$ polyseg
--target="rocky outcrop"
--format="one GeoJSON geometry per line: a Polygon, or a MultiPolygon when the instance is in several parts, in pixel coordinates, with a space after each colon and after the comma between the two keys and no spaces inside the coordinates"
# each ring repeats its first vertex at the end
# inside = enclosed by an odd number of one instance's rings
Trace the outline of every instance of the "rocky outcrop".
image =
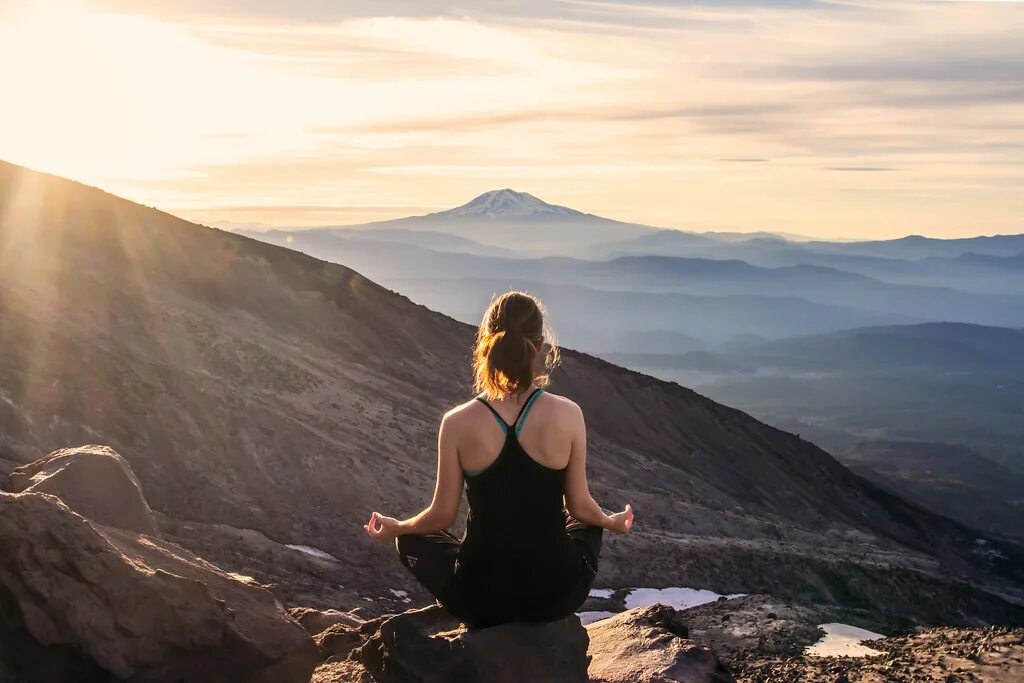
{"type": "Polygon", "coordinates": [[[437,605],[353,625],[337,622],[317,635],[324,663],[315,671],[314,683],[476,683],[574,683],[725,683],[734,679],[708,647],[688,639],[682,613],[662,605],[632,610],[583,628],[576,616],[545,624],[520,623],[469,631],[437,605]]]}
{"type": "Polygon", "coordinates": [[[591,680],[603,683],[713,683],[732,681],[732,677],[710,649],[688,639],[688,632],[681,613],[663,604],[628,611],[588,626],[591,661],[589,668],[591,680]]]}
{"type": "Polygon", "coordinates": [[[113,450],[104,446],[89,445],[55,451],[43,458],[15,469],[9,477],[7,490],[15,493],[28,492],[44,493],[57,496],[69,507],[86,518],[104,525],[155,536],[159,534],[151,510],[142,494],[139,482],[123,457],[113,450]]]}
{"type": "Polygon", "coordinates": [[[369,622],[374,630],[362,646],[352,651],[348,658],[360,662],[377,683],[522,683],[583,683],[587,681],[587,633],[575,615],[552,623],[536,624],[520,623],[469,631],[439,607],[433,606],[369,622]]]}
{"type": "Polygon", "coordinates": [[[0,656],[31,679],[57,683],[121,679],[161,683],[201,682],[206,683],[307,683],[319,657],[316,644],[297,622],[287,614],[271,593],[245,577],[227,574],[180,547],[143,534],[99,525],[85,519],[52,495],[28,492],[19,494],[0,493],[0,615],[0,656]]]}
{"type": "Polygon", "coordinates": [[[316,670],[313,681],[374,681],[378,683],[519,683],[583,683],[587,681],[587,632],[574,615],[549,624],[511,624],[494,628],[469,631],[437,605],[383,617],[355,628],[337,623],[316,637],[326,663],[316,670]]]}

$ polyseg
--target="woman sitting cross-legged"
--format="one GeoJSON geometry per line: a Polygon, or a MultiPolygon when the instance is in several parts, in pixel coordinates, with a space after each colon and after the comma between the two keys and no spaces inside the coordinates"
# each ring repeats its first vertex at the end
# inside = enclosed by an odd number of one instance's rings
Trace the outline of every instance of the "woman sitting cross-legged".
{"type": "Polygon", "coordinates": [[[587,597],[597,571],[603,530],[628,534],[634,515],[628,504],[622,512],[606,515],[590,494],[586,472],[586,429],[580,407],[569,399],[546,392],[547,374],[557,361],[557,352],[545,330],[544,312],[535,297],[519,292],[509,292],[496,299],[486,312],[479,329],[474,354],[475,385],[479,395],[445,414],[439,431],[437,481],[431,505],[415,516],[402,521],[373,512],[364,528],[373,539],[385,542],[395,540],[402,563],[444,607],[471,627],[485,627],[516,621],[552,621],[572,614],[587,597]],[[446,530],[457,520],[464,481],[470,511],[462,540],[446,530]]]}

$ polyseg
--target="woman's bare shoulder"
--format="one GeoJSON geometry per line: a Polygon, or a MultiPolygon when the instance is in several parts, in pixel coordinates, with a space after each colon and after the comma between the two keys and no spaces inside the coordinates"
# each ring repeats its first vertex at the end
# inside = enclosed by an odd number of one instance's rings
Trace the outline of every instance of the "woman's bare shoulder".
{"type": "Polygon", "coordinates": [[[572,400],[563,396],[546,391],[544,392],[548,399],[553,409],[567,418],[574,417],[582,417],[582,410],[578,404],[572,400]]]}
{"type": "Polygon", "coordinates": [[[442,423],[449,426],[457,426],[464,423],[468,420],[473,420],[478,410],[483,407],[480,403],[474,398],[453,407],[446,412],[442,419],[442,423]]]}

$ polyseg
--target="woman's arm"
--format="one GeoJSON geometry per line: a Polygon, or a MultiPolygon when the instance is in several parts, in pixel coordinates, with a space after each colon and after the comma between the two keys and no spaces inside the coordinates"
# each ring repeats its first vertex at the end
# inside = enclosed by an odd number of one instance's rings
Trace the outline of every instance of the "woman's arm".
{"type": "Polygon", "coordinates": [[[429,506],[415,516],[401,521],[373,512],[369,522],[363,527],[374,540],[389,541],[400,535],[429,533],[447,529],[455,523],[461,503],[463,480],[463,472],[459,460],[449,413],[442,419],[438,439],[438,463],[436,484],[433,499],[429,506]]]}
{"type": "Polygon", "coordinates": [[[571,404],[575,409],[573,419],[573,431],[571,453],[566,475],[566,507],[570,515],[584,524],[601,527],[620,534],[629,533],[633,522],[633,511],[628,503],[623,511],[612,515],[605,514],[590,493],[586,470],[586,427],[582,412],[577,405],[571,404]]]}

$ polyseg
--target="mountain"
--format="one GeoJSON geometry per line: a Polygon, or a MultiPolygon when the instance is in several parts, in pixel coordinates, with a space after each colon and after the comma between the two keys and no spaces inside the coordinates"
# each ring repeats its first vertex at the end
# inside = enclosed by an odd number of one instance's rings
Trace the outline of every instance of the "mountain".
{"type": "Polygon", "coordinates": [[[957,323],[925,323],[923,324],[860,328],[833,333],[768,342],[732,355],[741,357],[748,365],[782,367],[804,371],[840,371],[867,372],[892,368],[927,367],[939,372],[1007,372],[1024,374],[1024,335],[1014,329],[957,323]]]}
{"type": "MultiPolygon", "coordinates": [[[[1017,295],[964,293],[949,286],[931,287],[891,283],[829,267],[801,265],[765,268],[742,261],[661,256],[625,256],[602,262],[566,257],[525,258],[500,258],[442,251],[404,244],[384,243],[355,237],[328,246],[299,232],[249,235],[354,267],[380,283],[400,289],[399,280],[478,279],[579,286],[602,291],[624,291],[660,294],[672,292],[693,296],[750,296],[792,299],[822,306],[821,310],[856,309],[863,314],[838,327],[809,314],[800,326],[778,336],[793,336],[816,326],[821,332],[870,324],[922,322],[928,320],[947,320],[1012,327],[1024,322],[1024,290],[1017,295]],[[867,322],[862,315],[875,316],[875,322],[867,322]]],[[[678,317],[679,331],[701,338],[702,321],[678,317]]],[[[455,301],[433,300],[436,308],[452,315],[457,310],[455,301]]],[[[761,333],[754,324],[730,330],[729,335],[761,333]]],[[[599,307],[579,311],[597,321],[602,318],[599,307]]],[[[491,296],[493,290],[475,290],[476,296],[491,296]]],[[[591,350],[608,350],[602,347],[586,347],[591,350]]]]}
{"type": "MultiPolygon", "coordinates": [[[[754,265],[773,268],[803,265],[827,267],[867,276],[887,283],[936,287],[953,286],[958,290],[989,294],[1024,295],[1024,283],[1019,276],[1022,260],[1021,254],[993,255],[959,251],[980,243],[984,247],[993,238],[979,238],[975,241],[926,248],[916,252],[911,249],[893,249],[884,247],[887,243],[847,243],[793,242],[776,237],[750,238],[724,241],[711,233],[685,233],[672,229],[589,248],[581,254],[593,259],[610,259],[625,256],[654,255],[725,260],[739,259],[754,265]],[[858,245],[863,246],[864,253],[858,253],[858,245]],[[930,255],[944,252],[953,255],[930,255]]],[[[1012,248],[1012,240],[1008,248],[1000,242],[991,248],[1000,254],[1012,248]]]]}
{"type": "MultiPolygon", "coordinates": [[[[1024,422],[1020,418],[1024,397],[1024,335],[1020,330],[954,323],[927,323],[910,325],[872,327],[722,348],[705,355],[692,353],[663,355],[607,354],[609,360],[668,379],[697,385],[707,395],[749,411],[769,423],[797,432],[843,455],[864,441],[943,443],[955,447],[968,447],[973,453],[1024,473],[1024,422]]],[[[945,488],[935,478],[936,494],[945,488]]],[[[933,452],[923,448],[915,459],[933,452]]],[[[937,460],[936,472],[946,466],[937,460]]]]}
{"type": "Polygon", "coordinates": [[[914,318],[848,307],[823,305],[797,298],[734,294],[718,295],[605,290],[565,283],[517,278],[466,278],[456,279],[426,279],[384,278],[386,284],[428,306],[467,323],[475,322],[495,294],[510,289],[520,289],[540,296],[553,316],[557,336],[569,345],[605,356],[606,352],[653,353],[680,353],[689,350],[717,348],[747,334],[757,333],[772,338],[782,338],[794,334],[841,330],[852,324],[868,325],[886,323],[916,322],[914,318]]]}
{"type": "Polygon", "coordinates": [[[619,240],[655,232],[655,228],[611,220],[565,207],[549,204],[530,194],[509,189],[502,189],[487,192],[458,207],[425,215],[376,222],[352,227],[362,230],[395,229],[436,231],[474,240],[487,245],[518,251],[524,254],[536,253],[571,252],[584,246],[619,240]]]}
{"type": "Polygon", "coordinates": [[[967,447],[943,443],[867,441],[840,451],[839,458],[856,472],[926,507],[963,521],[973,527],[1008,537],[1024,538],[1024,474],[1009,469],[979,455],[967,447]]]}
{"type": "MultiPolygon", "coordinates": [[[[119,451],[133,468],[166,535],[230,571],[272,584],[293,604],[364,605],[379,612],[394,604],[391,589],[422,597],[390,549],[369,543],[360,527],[368,510],[412,514],[427,501],[434,481],[436,424],[446,408],[470,395],[469,350],[475,330],[388,291],[351,269],[226,232],[209,229],[72,182],[0,163],[0,336],[0,447],[6,463],[27,462],[61,445],[102,441],[119,451]]],[[[1024,621],[1019,550],[927,512],[851,473],[815,445],[683,388],[567,350],[553,389],[578,401],[588,419],[592,488],[606,507],[632,502],[639,513],[633,535],[607,540],[599,580],[605,586],[700,586],[726,592],[769,592],[803,602],[836,604],[884,619],[957,622],[1024,621]]]]}
{"type": "Polygon", "coordinates": [[[484,218],[497,221],[524,220],[562,220],[568,218],[586,218],[588,214],[566,207],[549,204],[528,193],[518,192],[507,188],[487,192],[459,207],[431,214],[426,217],[436,220],[444,220],[469,217],[476,218],[484,218]]]}
{"type": "Polygon", "coordinates": [[[998,256],[968,252],[958,256],[954,259],[964,265],[1010,270],[1018,272],[1024,270],[1024,251],[1015,254],[998,256]]]}
{"type": "Polygon", "coordinates": [[[809,263],[808,259],[820,259],[825,263],[877,262],[882,261],[896,262],[928,259],[954,259],[968,254],[1009,258],[1019,255],[1024,249],[1024,235],[1003,235],[953,239],[929,238],[915,235],[889,240],[858,241],[790,240],[777,234],[692,232],[669,229],[659,229],[652,232],[592,247],[589,256],[603,258],[625,255],[653,254],[717,258],[773,259],[773,265],[795,259],[802,263],[809,263]]]}
{"type": "Polygon", "coordinates": [[[968,253],[974,253],[997,256],[1011,256],[1024,251],[1024,234],[1016,235],[1000,235],[950,239],[930,238],[918,235],[911,235],[897,239],[840,243],[816,241],[807,243],[808,248],[828,250],[850,254],[896,258],[954,257],[968,253]]]}

